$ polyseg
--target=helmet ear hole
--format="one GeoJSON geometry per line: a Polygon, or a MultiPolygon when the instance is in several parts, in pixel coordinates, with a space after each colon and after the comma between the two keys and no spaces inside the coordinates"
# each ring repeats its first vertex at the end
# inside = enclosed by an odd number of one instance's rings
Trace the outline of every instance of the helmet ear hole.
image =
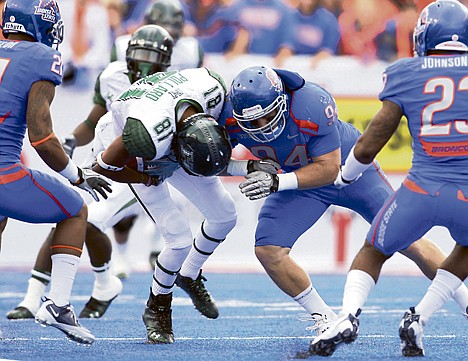
{"type": "Polygon", "coordinates": [[[179,123],[174,146],[177,159],[182,168],[190,175],[203,176],[216,176],[225,170],[231,157],[232,149],[228,134],[224,128],[218,124],[214,118],[210,115],[205,113],[197,113],[185,119],[179,123]]]}

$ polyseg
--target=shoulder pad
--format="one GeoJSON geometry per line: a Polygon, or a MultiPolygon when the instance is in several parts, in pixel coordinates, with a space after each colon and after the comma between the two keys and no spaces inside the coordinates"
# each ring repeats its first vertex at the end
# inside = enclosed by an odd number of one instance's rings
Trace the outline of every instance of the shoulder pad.
{"type": "Polygon", "coordinates": [[[289,70],[278,69],[274,68],[273,70],[275,71],[282,80],[286,88],[286,90],[291,91],[296,91],[303,87],[305,83],[305,79],[302,76],[295,72],[287,71],[289,70]]]}

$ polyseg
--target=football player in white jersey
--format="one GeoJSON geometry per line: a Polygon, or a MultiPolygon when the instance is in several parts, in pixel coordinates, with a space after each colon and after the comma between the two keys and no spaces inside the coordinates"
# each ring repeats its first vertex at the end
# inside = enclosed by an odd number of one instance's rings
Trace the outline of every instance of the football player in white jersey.
{"type": "MultiPolygon", "coordinates": [[[[144,24],[153,24],[161,26],[167,30],[173,38],[174,44],[171,65],[168,70],[181,70],[191,68],[197,68],[202,66],[203,62],[203,53],[200,43],[195,37],[189,36],[183,36],[183,29],[185,22],[185,18],[182,6],[179,0],[155,0],[145,15],[144,24]]],[[[112,52],[111,60],[124,60],[126,48],[130,35],[123,35],[116,38],[112,52]]]]}
{"type": "MultiPolygon", "coordinates": [[[[150,294],[143,316],[148,343],[174,343],[171,312],[172,290],[175,284],[199,298],[192,298],[197,308],[207,317],[216,318],[219,312],[202,282],[201,269],[204,263],[221,243],[236,224],[236,212],[233,200],[216,175],[226,170],[231,154],[231,145],[226,130],[216,123],[225,102],[226,90],[223,80],[215,73],[204,68],[154,74],[137,81],[114,102],[105,118],[112,118],[110,127],[100,130],[109,134],[113,132],[115,139],[109,146],[95,155],[97,163],[92,169],[117,182],[128,183],[139,202],[158,226],[165,240],[165,247],[157,259],[150,294]],[[189,223],[176,205],[169,192],[166,179],[192,203],[198,208],[204,219],[196,235],[192,236],[189,223]]],[[[95,151],[100,150],[96,142],[100,137],[95,137],[95,151]]]]}
{"type": "MultiPolygon", "coordinates": [[[[128,42],[126,60],[112,62],[99,76],[95,84],[94,106],[85,121],[76,127],[72,135],[66,138],[63,147],[70,157],[75,147],[85,145],[93,140],[96,125],[104,128],[109,124],[97,122],[109,109],[114,100],[135,81],[147,75],[166,70],[170,64],[173,42],[172,38],[166,30],[156,25],[147,25],[137,29],[128,42]]],[[[107,203],[103,206],[100,202],[91,202],[88,206],[88,220],[86,236],[86,244],[90,258],[92,267],[95,272],[95,282],[91,298],[78,317],[97,318],[102,316],[112,301],[122,291],[122,282],[111,274],[109,267],[112,248],[110,241],[104,231],[127,217],[133,217],[141,212],[141,208],[136,202],[129,188],[123,184],[116,183],[107,203]],[[124,203],[125,207],[115,205],[124,203]]],[[[40,249],[29,283],[27,294],[17,307],[7,313],[7,318],[14,319],[33,318],[40,305],[40,300],[50,280],[51,261],[50,256],[50,244],[53,234],[53,229],[40,249]]],[[[105,132],[97,131],[100,137],[98,144],[108,145],[113,139],[112,135],[103,140],[102,136],[105,132]]]]}
{"type": "MultiPolygon", "coordinates": [[[[197,38],[190,36],[182,36],[185,19],[181,3],[177,0],[156,0],[148,9],[143,20],[145,24],[153,24],[161,26],[169,32],[174,41],[174,45],[171,60],[171,64],[167,70],[179,70],[202,67],[203,61],[203,52],[197,38]]],[[[129,277],[132,269],[127,245],[129,234],[136,217],[129,217],[123,219],[113,227],[117,247],[114,250],[114,261],[113,266],[114,272],[119,278],[123,279],[129,277]]],[[[161,250],[163,245],[163,241],[157,227],[146,219],[148,223],[143,227],[145,230],[145,235],[150,241],[150,249],[149,262],[154,271],[155,261],[161,250]]],[[[111,57],[111,60],[125,60],[126,54],[126,48],[131,35],[123,35],[118,37],[115,41],[111,57]]],[[[183,197],[177,197],[178,193],[174,193],[181,209],[185,207],[183,197]]]]}

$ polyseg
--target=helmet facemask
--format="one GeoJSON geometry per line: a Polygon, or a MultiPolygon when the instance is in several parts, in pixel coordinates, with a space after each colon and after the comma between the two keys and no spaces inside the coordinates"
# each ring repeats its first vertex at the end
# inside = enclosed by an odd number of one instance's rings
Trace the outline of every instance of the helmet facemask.
{"type": "Polygon", "coordinates": [[[264,109],[258,104],[250,108],[244,108],[241,115],[233,111],[233,115],[241,129],[248,134],[255,140],[262,143],[271,141],[279,137],[285,127],[286,119],[285,114],[287,111],[287,98],[286,94],[282,94],[264,109]],[[267,123],[262,125],[266,121],[267,123]]]}
{"type": "Polygon", "coordinates": [[[170,55],[169,55],[158,50],[152,50],[145,48],[140,48],[134,47],[128,51],[126,59],[130,77],[132,83],[146,76],[153,74],[157,72],[166,71],[170,64],[170,55]]]}
{"type": "Polygon", "coordinates": [[[51,40],[51,47],[52,47],[58,50],[58,46],[62,43],[64,35],[64,24],[62,19],[60,19],[51,29],[48,35],[51,40]]]}

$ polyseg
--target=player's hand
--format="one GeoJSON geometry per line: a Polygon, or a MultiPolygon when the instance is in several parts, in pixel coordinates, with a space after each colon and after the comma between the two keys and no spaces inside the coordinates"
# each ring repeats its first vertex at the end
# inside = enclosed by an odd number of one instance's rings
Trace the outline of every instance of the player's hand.
{"type": "Polygon", "coordinates": [[[97,173],[90,169],[86,168],[78,168],[80,180],[76,183],[71,184],[90,193],[93,198],[97,201],[99,201],[97,194],[98,192],[104,199],[108,199],[107,193],[111,193],[112,191],[110,184],[103,176],[97,173]]]}
{"type": "Polygon", "coordinates": [[[356,181],[360,178],[362,174],[359,175],[359,176],[352,180],[347,180],[342,177],[342,172],[341,167],[339,171],[339,172],[336,179],[335,178],[334,184],[336,188],[341,189],[344,187],[348,186],[356,181]]]}
{"type": "Polygon", "coordinates": [[[246,195],[250,200],[255,200],[263,198],[268,196],[268,195],[277,191],[279,182],[277,174],[272,174],[261,171],[254,171],[246,176],[247,180],[240,184],[239,187],[242,193],[246,195]]]}
{"type": "Polygon", "coordinates": [[[71,159],[77,144],[77,141],[74,135],[69,135],[62,140],[62,146],[66,154],[67,154],[71,159]]]}
{"type": "Polygon", "coordinates": [[[247,174],[250,174],[256,171],[260,171],[272,174],[276,174],[281,168],[280,164],[277,162],[271,159],[267,158],[259,160],[249,160],[247,164],[247,174]]]}

